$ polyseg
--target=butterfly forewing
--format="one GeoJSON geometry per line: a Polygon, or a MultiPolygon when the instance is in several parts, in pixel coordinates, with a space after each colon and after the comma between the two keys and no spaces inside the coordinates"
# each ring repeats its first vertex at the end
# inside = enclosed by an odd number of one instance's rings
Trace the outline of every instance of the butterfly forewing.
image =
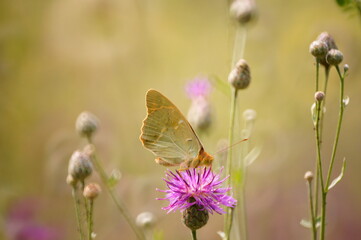
{"type": "Polygon", "coordinates": [[[186,119],[173,103],[162,94],[155,90],[149,90],[146,95],[147,116],[143,123],[142,132],[140,138],[144,146],[155,154],[155,156],[170,165],[179,165],[184,162],[194,159],[198,154],[202,146],[196,135],[186,119]]]}

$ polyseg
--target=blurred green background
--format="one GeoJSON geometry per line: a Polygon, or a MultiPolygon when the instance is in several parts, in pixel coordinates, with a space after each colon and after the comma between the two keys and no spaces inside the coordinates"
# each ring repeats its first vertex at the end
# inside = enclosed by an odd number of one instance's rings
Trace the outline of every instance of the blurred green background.
{"type": "MultiPolygon", "coordinates": [[[[146,114],[144,98],[147,89],[154,88],[168,96],[185,114],[191,103],[184,91],[184,85],[196,76],[216,75],[225,81],[229,72],[235,25],[229,20],[227,0],[172,1],[162,0],[36,0],[32,1],[6,0],[0,2],[0,198],[2,238],[8,239],[4,233],[8,232],[6,218],[8,212],[17,202],[30,200],[37,203],[35,223],[52,227],[61,233],[61,239],[76,239],[76,227],[70,189],[65,182],[68,160],[73,151],[82,147],[85,143],[74,130],[75,120],[81,111],[88,110],[98,116],[102,124],[94,140],[100,156],[109,172],[117,167],[123,174],[117,190],[134,216],[143,211],[151,211],[158,216],[157,229],[163,229],[165,239],[188,239],[190,232],[180,223],[180,213],[167,214],[160,208],[168,203],[154,200],[163,195],[154,189],[166,187],[162,181],[165,169],[154,163],[152,154],[143,148],[138,138],[142,121],[146,114]]],[[[343,156],[348,160],[345,177],[329,195],[327,233],[328,239],[342,239],[355,240],[361,238],[361,174],[360,147],[361,115],[359,104],[361,100],[361,22],[356,12],[344,12],[332,1],[287,1],[276,0],[272,1],[257,1],[258,19],[248,28],[245,58],[251,66],[252,82],[248,89],[241,92],[238,113],[250,107],[258,112],[252,145],[262,146],[262,152],[258,160],[249,168],[247,194],[250,239],[309,239],[310,232],[299,225],[300,219],[308,217],[307,191],[303,176],[306,170],[313,170],[315,155],[314,133],[309,109],[313,102],[315,69],[313,57],[308,52],[309,45],[322,31],[327,31],[334,37],[339,48],[344,54],[344,62],[350,65],[349,76],[346,80],[345,95],[350,96],[350,104],[346,109],[334,174],[338,174],[343,156]]],[[[127,224],[116,210],[108,195],[104,192],[95,204],[95,229],[99,239],[136,239],[127,224]]],[[[219,139],[226,138],[228,133],[229,99],[215,88],[211,96],[215,119],[210,133],[201,137],[207,151],[214,154],[219,139]]],[[[329,156],[337,118],[338,77],[332,68],[329,86],[324,141],[325,156],[329,156]]],[[[199,231],[199,239],[219,239],[215,231],[222,230],[223,217],[214,215],[206,226],[199,231]]],[[[91,181],[98,181],[97,175],[91,181]]]]}

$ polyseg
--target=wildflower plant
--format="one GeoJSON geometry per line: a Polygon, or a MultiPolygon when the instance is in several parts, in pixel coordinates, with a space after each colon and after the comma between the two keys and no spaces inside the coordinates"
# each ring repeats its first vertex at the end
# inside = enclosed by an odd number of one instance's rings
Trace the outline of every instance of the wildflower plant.
{"type": "Polygon", "coordinates": [[[345,158],[343,162],[340,175],[331,182],[331,177],[336,157],[344,111],[349,101],[348,97],[344,98],[344,81],[349,68],[346,63],[342,73],[339,66],[343,59],[343,55],[341,51],[337,49],[334,39],[327,32],[323,32],[319,36],[316,41],[312,42],[310,46],[310,53],[315,57],[316,63],[316,86],[314,98],[314,103],[311,108],[312,118],[314,126],[316,149],[316,160],[315,165],[316,178],[314,182],[314,191],[312,188],[313,173],[308,172],[304,175],[308,186],[310,214],[310,221],[302,220],[300,224],[311,229],[312,237],[313,240],[319,239],[324,240],[326,235],[326,207],[328,192],[342,179],[346,164],[345,158]],[[326,105],[327,89],[329,73],[332,67],[335,68],[339,78],[340,87],[339,92],[339,116],[329,164],[326,176],[324,172],[324,163],[325,165],[324,155],[321,149],[323,139],[322,133],[325,114],[324,110],[326,105]],[[319,67],[321,64],[325,69],[325,80],[322,89],[319,82],[319,67]],[[318,227],[320,229],[318,237],[318,227]],[[318,200],[320,195],[321,201],[318,200]]]}

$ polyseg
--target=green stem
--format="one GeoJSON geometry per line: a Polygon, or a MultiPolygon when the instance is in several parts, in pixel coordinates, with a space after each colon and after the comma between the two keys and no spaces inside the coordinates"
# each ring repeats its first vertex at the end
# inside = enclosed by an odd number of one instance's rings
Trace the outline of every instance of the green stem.
{"type": "Polygon", "coordinates": [[[196,231],[197,230],[191,230],[192,236],[192,240],[197,240],[196,231]]]}
{"type": "Polygon", "coordinates": [[[93,226],[93,201],[94,200],[90,199],[89,203],[89,207],[88,224],[88,240],[92,240],[93,226]]]}
{"type": "Polygon", "coordinates": [[[80,212],[79,205],[80,207],[79,199],[77,197],[77,188],[74,186],[72,189],[72,195],[74,202],[76,216],[77,224],[79,235],[79,239],[82,240],[83,240],[83,234],[81,221],[80,216],[80,212]]]}
{"type": "MultiPolygon", "coordinates": [[[[237,100],[237,93],[238,93],[237,89],[233,88],[232,89],[232,97],[231,104],[230,117],[229,138],[229,146],[232,146],[233,142],[234,125],[235,121],[236,104],[237,100]]],[[[234,211],[234,209],[229,207],[228,206],[227,211],[227,212],[225,216],[225,230],[226,238],[227,240],[230,238],[230,234],[231,230],[234,211]]],[[[230,148],[227,156],[226,175],[227,177],[228,175],[227,185],[231,187],[232,181],[232,174],[231,176],[232,170],[232,152],[233,154],[232,148],[230,148]]]]}
{"type": "MultiPolygon", "coordinates": [[[[107,174],[102,166],[100,161],[98,161],[96,154],[93,154],[92,159],[97,171],[98,172],[103,183],[111,197],[116,206],[118,210],[125,219],[135,234],[138,240],[145,240],[145,236],[143,232],[137,227],[135,223],[131,217],[124,204],[121,200],[117,198],[111,186],[109,186],[108,180],[109,178],[107,174]]],[[[92,143],[91,138],[88,138],[89,145],[90,144],[92,143]]]]}
{"type": "MultiPolygon", "coordinates": [[[[314,215],[317,216],[318,216],[318,208],[319,202],[318,204],[319,198],[319,187],[320,183],[319,178],[319,174],[318,161],[316,161],[315,166],[315,171],[316,175],[315,184],[314,203],[314,207],[315,207],[314,211],[314,215]]],[[[315,91],[316,93],[319,89],[319,68],[320,64],[316,57],[316,87],[315,91]]],[[[317,232],[317,229],[316,230],[317,232]]]]}
{"type": "Polygon", "coordinates": [[[244,54],[244,51],[246,42],[247,32],[245,27],[237,26],[235,34],[235,39],[233,53],[231,67],[233,68],[238,60],[242,58],[244,54]]]}
{"type": "Polygon", "coordinates": [[[312,238],[313,240],[317,240],[317,236],[316,219],[314,209],[313,202],[312,189],[312,185],[310,181],[307,181],[308,189],[309,200],[310,210],[310,214],[312,225],[312,238]]]}
{"type": "Polygon", "coordinates": [[[338,66],[336,66],[336,68],[340,78],[340,93],[339,112],[339,116],[336,133],[332,151],[331,159],[330,164],[328,171],[326,185],[327,189],[328,188],[330,181],[332,171],[336,154],[337,149],[338,145],[341,128],[343,118],[344,108],[344,101],[343,103],[344,95],[344,75],[343,77],[338,66]]]}

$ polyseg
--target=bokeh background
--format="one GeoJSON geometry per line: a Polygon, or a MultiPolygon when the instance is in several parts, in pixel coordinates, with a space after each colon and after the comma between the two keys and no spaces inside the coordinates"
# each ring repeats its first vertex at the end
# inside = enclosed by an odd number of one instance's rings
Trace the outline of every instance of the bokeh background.
{"type": "MultiPolygon", "coordinates": [[[[0,239],[14,239],[9,236],[14,231],[12,216],[40,229],[47,228],[49,239],[76,239],[76,225],[70,188],[65,183],[68,160],[73,151],[82,147],[85,143],[74,130],[75,119],[82,110],[89,110],[99,117],[101,126],[94,139],[98,152],[108,171],[119,169],[123,176],[117,187],[117,193],[126,203],[134,217],[142,211],[152,211],[158,218],[156,229],[164,231],[164,239],[188,239],[190,232],[180,223],[180,213],[167,214],[160,208],[168,203],[154,199],[163,195],[154,189],[166,187],[162,181],[165,169],[154,163],[152,154],[143,148],[138,138],[142,121],[146,114],[144,98],[147,89],[154,88],[169,96],[185,114],[190,104],[184,90],[185,83],[196,77],[214,75],[225,81],[229,72],[235,25],[228,17],[228,2],[224,0],[177,1],[157,0],[36,0],[32,1],[6,0],[0,2],[0,225],[0,239]]],[[[315,69],[313,57],[308,52],[309,44],[323,31],[327,31],[334,37],[339,48],[344,54],[344,62],[350,65],[349,76],[346,80],[345,94],[350,97],[350,104],[346,109],[334,174],[338,174],[343,156],[348,160],[344,179],[329,195],[327,233],[328,239],[341,239],[356,240],[361,238],[361,168],[360,153],[361,114],[359,106],[361,99],[361,21],[355,11],[345,12],[332,0],[310,1],[267,1],[257,0],[258,19],[248,27],[245,57],[251,66],[252,82],[248,89],[240,93],[238,113],[250,107],[257,111],[257,118],[251,145],[263,147],[261,155],[249,169],[247,183],[247,209],[250,239],[308,239],[311,232],[299,225],[300,219],[308,217],[307,192],[303,174],[314,167],[315,148],[310,109],[313,102],[315,69]]],[[[136,239],[114,205],[105,191],[95,203],[95,229],[99,239],[136,239]]],[[[208,152],[215,153],[218,140],[227,138],[230,100],[221,92],[214,88],[210,97],[213,107],[214,119],[211,131],[201,137],[208,152]]],[[[333,68],[330,79],[323,151],[329,156],[337,118],[338,79],[333,68]]],[[[220,239],[215,232],[222,229],[223,218],[214,214],[206,227],[199,231],[199,239],[220,239]]],[[[91,181],[100,181],[95,174],[91,181]]]]}

